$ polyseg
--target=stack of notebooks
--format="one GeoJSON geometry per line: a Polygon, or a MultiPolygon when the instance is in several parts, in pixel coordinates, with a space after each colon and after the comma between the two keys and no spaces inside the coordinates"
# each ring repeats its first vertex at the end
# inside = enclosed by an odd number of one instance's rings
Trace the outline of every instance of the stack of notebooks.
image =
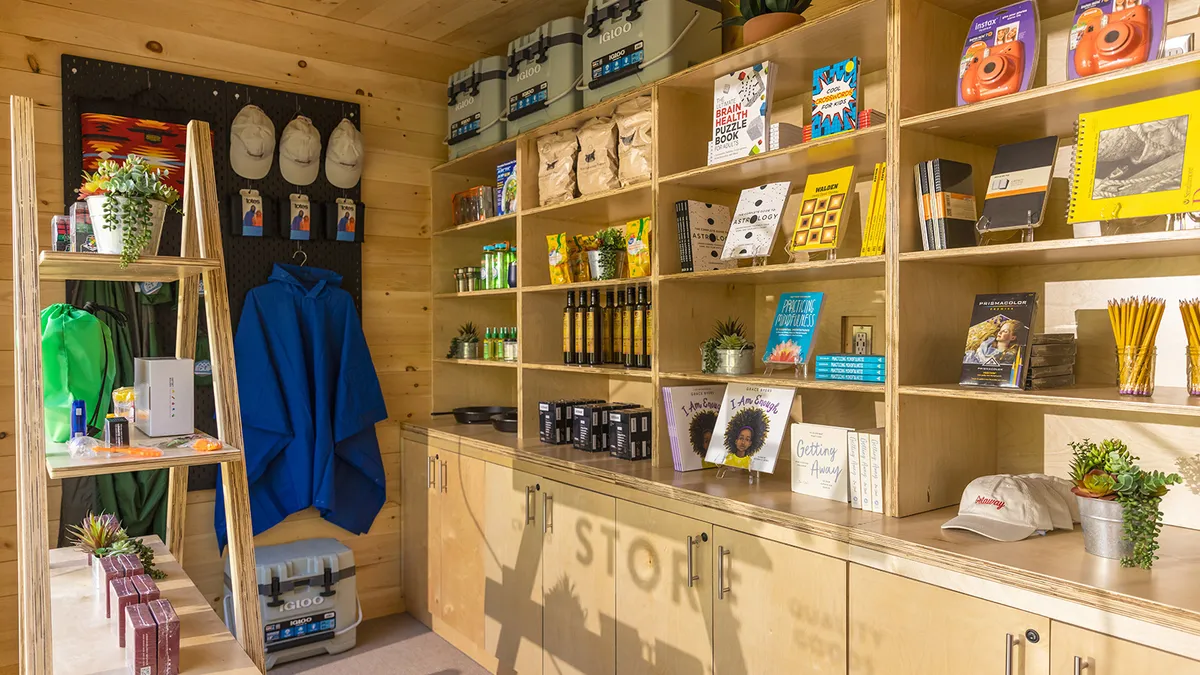
{"type": "Polygon", "coordinates": [[[792,491],[800,494],[849,503],[854,509],[883,513],[883,488],[882,451],[884,428],[862,430],[804,423],[791,424],[792,456],[792,491]]]}
{"type": "Polygon", "coordinates": [[[977,221],[971,165],[946,159],[935,159],[917,164],[914,168],[918,212],[922,227],[921,232],[923,250],[934,250],[976,246],[975,226],[977,221]]]}
{"type": "Polygon", "coordinates": [[[1044,390],[1071,386],[1075,384],[1073,368],[1076,354],[1076,337],[1071,333],[1033,334],[1031,341],[1029,365],[1024,388],[1028,390],[1044,390]]]}
{"type": "Polygon", "coordinates": [[[837,354],[822,354],[816,356],[816,368],[815,375],[817,380],[828,380],[883,383],[885,378],[885,355],[837,354]]]}
{"type": "Polygon", "coordinates": [[[711,440],[726,390],[725,384],[695,386],[663,387],[664,405],[675,471],[690,471],[714,466],[705,462],[704,458],[711,440]]]}

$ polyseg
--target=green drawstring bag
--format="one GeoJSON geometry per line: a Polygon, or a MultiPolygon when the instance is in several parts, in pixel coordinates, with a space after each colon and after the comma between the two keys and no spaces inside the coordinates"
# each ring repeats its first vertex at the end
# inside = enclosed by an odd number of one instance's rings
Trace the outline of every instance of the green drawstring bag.
{"type": "Polygon", "coordinates": [[[107,325],[91,313],[68,304],[53,304],[42,311],[40,316],[46,434],[51,442],[66,442],[70,437],[72,400],[85,400],[90,435],[100,426],[109,407],[109,400],[116,373],[116,363],[111,332],[107,325]]]}

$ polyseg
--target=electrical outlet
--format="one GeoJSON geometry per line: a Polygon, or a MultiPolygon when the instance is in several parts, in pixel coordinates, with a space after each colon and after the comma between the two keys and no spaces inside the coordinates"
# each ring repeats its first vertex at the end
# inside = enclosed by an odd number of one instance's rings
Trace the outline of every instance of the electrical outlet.
{"type": "Polygon", "coordinates": [[[852,353],[860,355],[868,355],[872,353],[872,339],[873,327],[869,325],[853,325],[851,330],[852,340],[852,353]]]}

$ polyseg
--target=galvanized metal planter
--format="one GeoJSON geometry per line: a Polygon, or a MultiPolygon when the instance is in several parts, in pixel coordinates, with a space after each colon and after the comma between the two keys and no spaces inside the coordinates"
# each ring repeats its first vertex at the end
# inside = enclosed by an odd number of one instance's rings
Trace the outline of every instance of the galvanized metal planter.
{"type": "Polygon", "coordinates": [[[754,349],[734,350],[716,349],[717,358],[716,373],[727,375],[745,375],[752,374],[754,369],[754,349]]]}
{"type": "Polygon", "coordinates": [[[1087,553],[1101,557],[1116,559],[1126,556],[1132,555],[1133,544],[1124,539],[1123,524],[1124,506],[1115,500],[1104,500],[1077,496],[1084,538],[1084,546],[1087,553]]]}

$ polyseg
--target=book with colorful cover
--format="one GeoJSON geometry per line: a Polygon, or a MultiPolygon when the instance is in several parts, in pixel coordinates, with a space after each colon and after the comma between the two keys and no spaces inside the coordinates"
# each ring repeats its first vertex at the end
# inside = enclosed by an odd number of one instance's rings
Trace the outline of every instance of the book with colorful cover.
{"type": "Polygon", "coordinates": [[[1078,0],[1074,20],[1068,39],[1068,80],[1110,72],[1159,58],[1166,20],[1166,0],[1078,0]]]}
{"type": "Polygon", "coordinates": [[[962,360],[962,368],[960,381],[961,385],[1021,389],[1025,381],[1025,372],[1028,366],[1031,330],[1036,314],[1038,297],[1036,293],[1013,293],[1009,294],[977,294],[962,360]]]}
{"type": "Polygon", "coordinates": [[[877,355],[839,353],[835,354],[820,354],[816,356],[816,363],[819,365],[823,363],[834,364],[878,364],[882,365],[886,360],[885,355],[877,355]]]}
{"type": "Polygon", "coordinates": [[[790,180],[762,185],[742,190],[722,253],[722,260],[763,257],[769,256],[774,244],[791,188],[790,180]]]}
{"type": "Polygon", "coordinates": [[[861,257],[883,255],[886,230],[886,163],[882,162],[875,165],[870,196],[870,204],[867,215],[864,220],[862,241],[860,252],[861,257]]]}
{"type": "Polygon", "coordinates": [[[698,386],[664,387],[664,402],[666,407],[669,434],[676,471],[691,471],[713,466],[704,461],[726,390],[726,385],[702,385],[698,386]]]}
{"type": "Polygon", "coordinates": [[[791,424],[792,464],[791,489],[797,493],[846,503],[850,501],[849,480],[849,447],[848,436],[855,431],[848,428],[802,423],[791,424]]]}
{"type": "Polygon", "coordinates": [[[826,372],[815,372],[815,379],[820,380],[879,383],[883,383],[886,379],[884,373],[876,374],[841,374],[826,372]]]}
{"type": "Polygon", "coordinates": [[[791,366],[811,359],[812,345],[823,302],[824,292],[787,292],[780,294],[772,324],[770,335],[765,347],[763,361],[768,364],[791,366]]]}
{"type": "Polygon", "coordinates": [[[816,365],[816,373],[820,374],[824,373],[842,375],[883,375],[886,371],[885,365],[857,366],[835,366],[825,365],[818,362],[816,365]]]}
{"type": "Polygon", "coordinates": [[[727,387],[705,459],[711,463],[762,472],[773,473],[796,389],[788,387],[769,387],[731,383],[727,387]]]}
{"type": "Polygon", "coordinates": [[[838,133],[857,129],[859,114],[858,102],[859,94],[859,57],[852,57],[829,66],[817,69],[813,73],[811,128],[811,137],[815,139],[838,133]]]}
{"type": "Polygon", "coordinates": [[[1197,182],[1200,177],[1200,89],[1181,94],[1083,114],[1079,117],[1072,169],[1072,187],[1067,219],[1069,223],[1134,218],[1195,211],[1197,182]]]}
{"type": "Polygon", "coordinates": [[[835,249],[840,239],[843,222],[850,217],[851,205],[850,193],[853,188],[855,166],[851,165],[823,173],[809,174],[806,180],[801,208],[793,235],[790,250],[794,252],[809,250],[835,249]]]}
{"type": "Polygon", "coordinates": [[[723,260],[721,256],[731,223],[731,212],[727,206],[692,200],[680,200],[675,203],[677,226],[680,248],[681,272],[706,271],[736,267],[736,260],[723,260]]]}
{"type": "Polygon", "coordinates": [[[762,62],[717,78],[714,82],[713,117],[713,134],[708,164],[714,164],[769,151],[772,66],[771,62],[762,62]]]}

